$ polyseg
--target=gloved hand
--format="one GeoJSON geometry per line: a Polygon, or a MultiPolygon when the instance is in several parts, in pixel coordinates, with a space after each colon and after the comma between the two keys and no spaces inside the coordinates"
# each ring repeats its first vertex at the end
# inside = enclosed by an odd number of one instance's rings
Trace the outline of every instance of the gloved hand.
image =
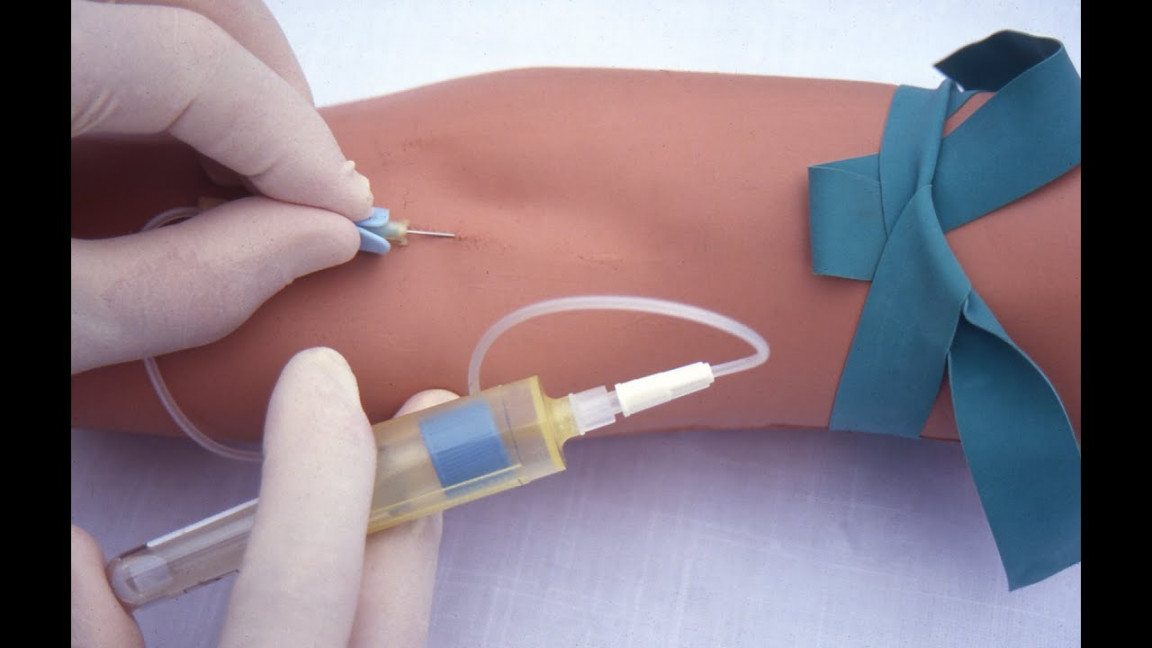
{"type": "Polygon", "coordinates": [[[163,3],[188,7],[111,4],[74,0],[71,6],[71,75],[72,137],[169,135],[185,142],[207,157],[216,177],[239,179],[261,196],[230,202],[184,223],[122,238],[71,241],[72,317],[72,372],[205,344],[224,336],[247,318],[253,310],[296,277],[352,259],[359,247],[359,235],[352,222],[370,216],[373,199],[368,182],[344,157],[329,129],[312,105],[307,85],[283,34],[266,7],[257,1],[221,3],[196,0],[163,3]]]}
{"type": "MultiPolygon", "coordinates": [[[[369,424],[361,408],[355,379],[342,357],[331,349],[312,349],[297,354],[283,370],[273,393],[266,421],[260,502],[240,573],[236,579],[220,644],[224,646],[422,646],[426,640],[441,528],[439,514],[365,537],[375,472],[376,450],[369,424]]],[[[74,525],[72,529],[72,645],[125,647],[143,645],[139,630],[114,597],[103,572],[104,558],[93,540],[74,525]]],[[[456,398],[450,392],[428,391],[412,396],[397,416],[456,398]]]]}
{"type": "MultiPolygon", "coordinates": [[[[325,123],[313,107],[305,79],[273,17],[259,1],[170,0],[161,6],[71,2],[72,92],[72,137],[171,135],[207,156],[206,168],[215,179],[241,181],[260,196],[228,203],[181,224],[115,239],[71,242],[72,294],[71,373],[207,343],[229,333],[265,300],[298,276],[349,260],[358,250],[360,236],[352,222],[370,216],[373,199],[367,182],[344,157],[325,123]]],[[[310,350],[294,358],[284,370],[269,409],[261,501],[242,575],[238,578],[223,640],[226,645],[340,645],[421,645],[425,634],[440,533],[438,516],[364,538],[376,453],[351,372],[341,357],[330,350],[310,350]]],[[[104,574],[104,558],[90,535],[72,527],[72,645],[141,645],[140,631],[113,596],[104,574]]],[[[441,392],[416,396],[404,407],[414,410],[452,397],[441,392]]],[[[86,172],[82,165],[73,164],[72,176],[86,172]]]]}

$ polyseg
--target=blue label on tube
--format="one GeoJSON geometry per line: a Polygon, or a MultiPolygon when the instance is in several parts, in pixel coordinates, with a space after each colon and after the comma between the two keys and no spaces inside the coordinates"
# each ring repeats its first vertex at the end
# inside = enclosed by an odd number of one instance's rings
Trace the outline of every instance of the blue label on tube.
{"type": "Polygon", "coordinates": [[[508,468],[511,463],[493,418],[493,414],[486,401],[476,400],[421,419],[420,430],[442,487],[447,488],[508,468]]]}

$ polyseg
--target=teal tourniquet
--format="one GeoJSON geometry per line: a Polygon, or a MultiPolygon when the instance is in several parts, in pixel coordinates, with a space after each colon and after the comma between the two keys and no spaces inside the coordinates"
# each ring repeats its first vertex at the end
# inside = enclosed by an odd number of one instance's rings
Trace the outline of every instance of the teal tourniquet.
{"type": "Polygon", "coordinates": [[[1039,368],[1014,344],[970,284],[943,234],[1023,196],[1079,165],[1081,156],[1081,81],[1059,41],[1003,31],[954,54],[935,66],[949,78],[935,90],[900,86],[892,100],[879,154],[809,168],[813,264],[815,273],[872,282],[837,392],[830,427],[917,437],[923,428],[947,370],[961,442],[1012,589],[1035,583],[1081,560],[1081,456],[1069,420],[1055,390],[1039,368]],[[941,138],[945,119],[977,91],[997,93],[947,137],[941,138]]]}

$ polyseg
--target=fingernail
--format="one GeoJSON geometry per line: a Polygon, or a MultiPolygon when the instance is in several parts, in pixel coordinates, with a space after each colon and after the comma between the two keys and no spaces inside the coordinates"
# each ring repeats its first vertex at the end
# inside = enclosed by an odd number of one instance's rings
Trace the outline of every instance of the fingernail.
{"type": "Polygon", "coordinates": [[[357,188],[357,193],[361,193],[365,196],[363,205],[359,206],[354,215],[353,221],[358,221],[371,216],[374,201],[374,197],[371,190],[370,180],[355,170],[356,166],[355,162],[351,160],[347,160],[344,164],[342,170],[344,174],[350,176],[353,183],[357,188]]]}
{"type": "Polygon", "coordinates": [[[357,390],[357,385],[355,377],[345,358],[337,351],[328,347],[315,347],[298,352],[293,359],[294,371],[305,367],[317,377],[321,377],[339,390],[353,392],[357,390]]]}

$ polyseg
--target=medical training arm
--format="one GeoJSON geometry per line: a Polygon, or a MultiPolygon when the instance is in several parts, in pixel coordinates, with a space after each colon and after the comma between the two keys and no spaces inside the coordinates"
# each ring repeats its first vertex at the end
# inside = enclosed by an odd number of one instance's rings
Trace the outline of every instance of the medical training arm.
{"type": "MultiPolygon", "coordinates": [[[[701,74],[595,70],[523,70],[472,78],[321,110],[345,152],[373,182],[377,201],[399,218],[461,235],[456,241],[422,241],[384,258],[360,256],[344,266],[303,278],[272,299],[230,337],[207,347],[160,358],[165,377],[184,410],[219,439],[255,439],[277,369],[298,349],[323,343],[342,352],[356,371],[370,420],[384,420],[395,410],[403,393],[434,386],[463,391],[469,353],[486,326],[513,309],[541,299],[573,294],[622,293],[669,298],[720,311],[752,326],[772,342],[773,360],[763,368],[609,428],[605,432],[638,432],[693,428],[825,427],[868,287],[864,282],[817,276],[812,271],[808,231],[807,166],[877,152],[893,86],[866,83],[701,74]]],[[[1080,168],[1028,196],[948,234],[948,240],[977,290],[1015,340],[1049,375],[1078,429],[1080,411],[1080,168]]],[[[538,374],[548,393],[566,393],[700,360],[717,361],[743,353],[740,343],[685,323],[621,314],[590,314],[552,317],[511,333],[492,349],[483,374],[484,387],[538,374]]],[[[179,433],[157,401],[138,362],[73,377],[73,425],[145,432],[179,433]]],[[[166,206],[158,201],[137,207],[134,218],[84,210],[73,219],[73,235],[97,236],[130,229],[166,206]]],[[[113,202],[122,167],[110,165],[101,176],[73,185],[73,194],[113,202]]],[[[946,392],[938,400],[923,434],[939,438],[956,435],[946,392]]],[[[205,183],[177,187],[168,203],[192,201],[213,188],[205,183]]],[[[164,166],[192,163],[164,149],[143,163],[164,166]]],[[[74,148],[73,154],[116,160],[122,151],[74,148]]]]}

